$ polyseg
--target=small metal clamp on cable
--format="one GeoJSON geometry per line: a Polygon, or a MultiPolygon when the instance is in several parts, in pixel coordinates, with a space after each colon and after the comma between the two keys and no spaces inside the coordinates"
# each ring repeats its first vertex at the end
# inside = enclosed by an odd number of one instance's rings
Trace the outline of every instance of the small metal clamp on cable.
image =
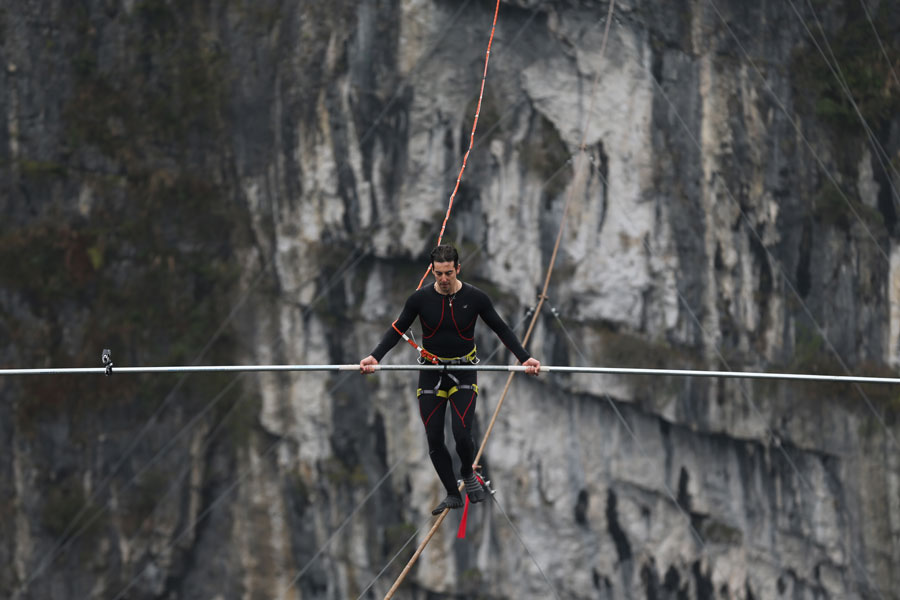
{"type": "Polygon", "coordinates": [[[101,361],[105,368],[105,375],[109,377],[112,373],[113,364],[111,356],[111,349],[103,349],[101,356],[101,361]]]}
{"type": "Polygon", "coordinates": [[[481,465],[474,465],[473,470],[487,492],[492,496],[497,493],[491,486],[491,480],[486,479],[482,474],[481,465]]]}

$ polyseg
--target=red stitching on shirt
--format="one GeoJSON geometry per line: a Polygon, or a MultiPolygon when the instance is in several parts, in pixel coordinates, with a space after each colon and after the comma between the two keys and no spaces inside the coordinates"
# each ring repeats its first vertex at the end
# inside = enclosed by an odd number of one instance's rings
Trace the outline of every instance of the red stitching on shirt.
{"type": "MultiPolygon", "coordinates": [[[[427,335],[424,334],[424,328],[423,331],[423,339],[431,338],[436,333],[442,322],[444,314],[444,302],[442,297],[441,306],[442,310],[440,319],[438,325],[433,329],[431,334],[427,335]]],[[[424,321],[422,321],[420,316],[420,322],[421,320],[424,326],[424,321]]],[[[451,307],[451,314],[452,312],[452,305],[451,307]]]]}

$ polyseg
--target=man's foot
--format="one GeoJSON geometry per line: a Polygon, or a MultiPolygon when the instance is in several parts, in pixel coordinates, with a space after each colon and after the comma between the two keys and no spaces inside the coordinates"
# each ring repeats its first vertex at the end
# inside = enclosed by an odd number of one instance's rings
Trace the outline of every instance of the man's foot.
{"type": "Polygon", "coordinates": [[[479,482],[474,473],[472,473],[463,478],[467,495],[471,503],[474,504],[484,501],[487,495],[482,484],[479,482]]]}
{"type": "Polygon", "coordinates": [[[444,500],[432,511],[432,515],[439,515],[446,509],[452,509],[461,508],[463,505],[463,500],[459,494],[448,494],[444,500]]]}

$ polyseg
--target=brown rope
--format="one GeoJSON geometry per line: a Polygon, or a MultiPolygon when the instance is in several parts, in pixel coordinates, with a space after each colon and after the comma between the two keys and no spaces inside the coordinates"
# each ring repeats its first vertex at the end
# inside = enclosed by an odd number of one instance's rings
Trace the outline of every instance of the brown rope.
{"type": "MultiPolygon", "coordinates": [[[[538,302],[522,343],[526,345],[535,326],[545,300],[553,270],[560,246],[570,204],[578,185],[573,185],[567,194],[560,225],[551,256],[544,283],[538,302]]],[[[587,132],[593,110],[600,73],[599,69],[593,80],[590,104],[585,117],[586,121],[582,130],[582,135],[579,146],[579,152],[574,170],[573,182],[580,182],[579,176],[582,172],[586,158],[585,153],[585,147],[587,132]]],[[[479,460],[482,455],[504,400],[516,372],[510,372],[479,449],[474,462],[478,464],[479,460]]],[[[611,0],[600,51],[600,58],[604,56],[609,31],[612,20],[615,0],[611,0]]]]}

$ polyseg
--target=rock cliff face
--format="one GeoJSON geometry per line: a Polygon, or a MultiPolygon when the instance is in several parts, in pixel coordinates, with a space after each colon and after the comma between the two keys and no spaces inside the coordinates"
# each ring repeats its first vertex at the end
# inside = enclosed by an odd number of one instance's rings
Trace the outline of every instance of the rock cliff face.
{"type": "MultiPolygon", "coordinates": [[[[494,4],[481,0],[187,2],[88,0],[72,4],[37,0],[0,8],[4,127],[0,127],[0,358],[8,366],[97,366],[101,347],[112,347],[117,364],[257,363],[354,363],[372,349],[422,275],[468,142],[494,4]]],[[[900,258],[896,226],[900,163],[900,13],[884,0],[766,3],[739,0],[617,1],[604,52],[607,2],[505,0],[500,11],[475,143],[445,237],[462,251],[462,278],[484,288],[518,332],[541,287],[559,225],[566,226],[547,301],[528,347],[547,364],[889,374],[900,364],[900,258]]],[[[456,513],[434,537],[397,598],[898,598],[900,554],[900,434],[897,387],[663,377],[543,375],[514,381],[482,460],[498,503],[471,509],[466,540],[455,539],[456,513]]],[[[14,598],[381,598],[427,530],[441,490],[427,456],[410,374],[292,374],[1,378],[0,396],[0,596],[14,598]]],[[[506,378],[481,373],[477,420],[480,439],[506,378]]],[[[499,343],[482,327],[479,354],[491,356],[499,343]]],[[[409,364],[412,352],[402,345],[386,361],[409,364]]],[[[503,349],[490,362],[511,361],[503,349]]]]}

